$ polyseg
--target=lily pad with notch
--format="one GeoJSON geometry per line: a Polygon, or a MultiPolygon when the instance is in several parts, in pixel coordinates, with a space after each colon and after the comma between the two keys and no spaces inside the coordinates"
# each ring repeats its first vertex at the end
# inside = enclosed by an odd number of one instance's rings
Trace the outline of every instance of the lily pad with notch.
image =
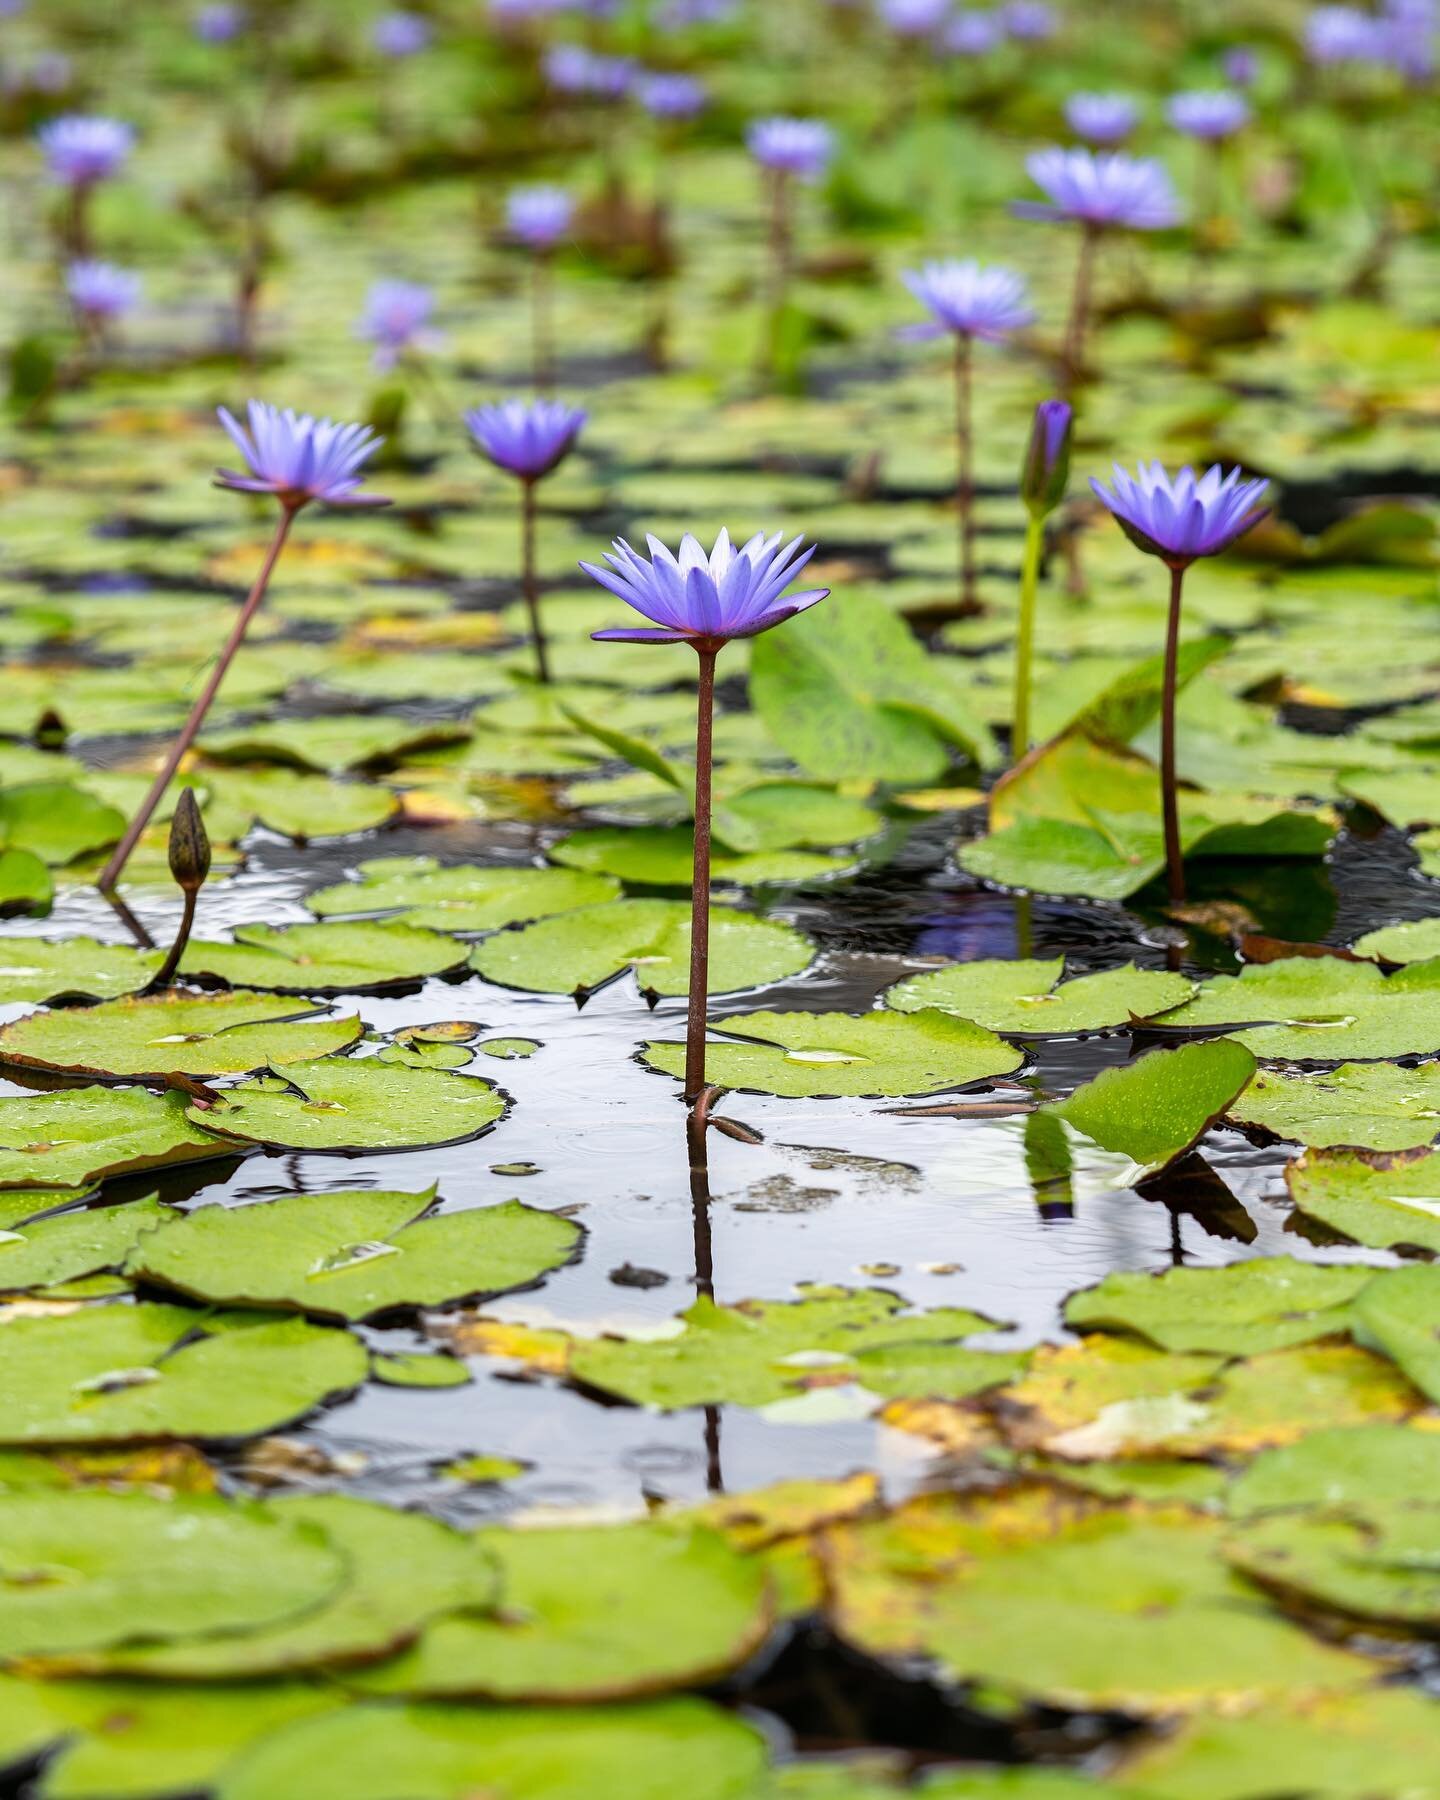
{"type": "MultiPolygon", "coordinates": [[[[1024,1054],[984,1027],[930,1007],[907,1013],[876,1011],[864,1014],[796,1012],[758,1012],[725,1016],[717,1028],[740,1042],[707,1044],[705,1078],[716,1085],[788,1097],[894,1097],[939,1093],[1012,1074],[1025,1064],[1024,1054]]],[[[678,1078],[684,1071],[685,1045],[652,1041],[644,1047],[643,1059],[649,1067],[678,1078]]]]}
{"type": "Polygon", "coordinates": [[[181,974],[216,978],[235,987],[306,994],[348,993],[418,981],[464,967],[466,948],[441,933],[401,923],[343,922],[275,927],[263,924],[238,925],[231,943],[190,942],[181,963],[181,974]]]}
{"type": "Polygon", "coordinates": [[[1046,960],[990,961],[957,964],[913,975],[886,991],[883,1002],[891,1008],[908,1012],[935,1006],[1003,1034],[1021,1036],[1069,1035],[1119,1029],[1174,1009],[1195,994],[1195,982],[1177,974],[1137,969],[1133,964],[1064,981],[1064,958],[1046,960]]]}
{"type": "Polygon", "coordinates": [[[417,928],[459,933],[488,932],[615,899],[621,892],[619,883],[605,875],[566,870],[442,865],[428,857],[376,859],[359,864],[358,879],[318,890],[307,897],[309,909],[321,917],[368,913],[391,913],[397,921],[417,928]]]}

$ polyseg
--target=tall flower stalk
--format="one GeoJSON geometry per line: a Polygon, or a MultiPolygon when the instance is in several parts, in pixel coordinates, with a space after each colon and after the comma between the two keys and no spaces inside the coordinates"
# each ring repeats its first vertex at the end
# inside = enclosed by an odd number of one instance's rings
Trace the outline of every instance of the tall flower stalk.
{"type": "Polygon", "coordinates": [[[363,466],[383,442],[363,426],[318,419],[250,400],[244,427],[224,407],[219,408],[219,418],[245,462],[248,474],[219,470],[215,485],[235,491],[274,497],[280,507],[276,526],[260,570],[211,673],[146,796],[97,881],[102,892],[113,888],[202,726],[265,595],[298,513],[314,501],[335,507],[376,507],[390,504],[386,498],[362,494],[363,466]]]}
{"type": "Polygon", "coordinates": [[[552,307],[553,260],[559,245],[570,231],[574,214],[574,200],[567,191],[546,184],[513,190],[507,200],[506,228],[510,239],[528,252],[531,260],[531,343],[533,384],[539,392],[547,392],[553,382],[554,364],[552,307]]]}
{"type": "Polygon", "coordinates": [[[49,121],[36,135],[51,181],[63,190],[64,198],[58,232],[62,252],[66,261],[84,260],[92,255],[90,208],[97,185],[117,175],[129,157],[135,143],[135,129],[127,123],[107,117],[68,114],[49,121]]]}
{"type": "Polygon", "coordinates": [[[828,588],[788,592],[816,551],[798,536],[781,548],[781,534],[757,534],[737,550],[723,529],[708,556],[693,535],[685,534],[677,556],[655,537],[647,537],[651,561],[639,556],[624,539],[616,540],[606,558],[611,568],[582,562],[584,572],[651,621],[651,626],[613,628],[592,634],[597,640],[648,643],[689,643],[700,662],[697,714],[691,940],[684,1093],[687,1104],[695,1109],[706,1093],[705,1044],[709,953],[715,668],[718,654],[732,640],[757,636],[827,597],[828,588]]]}
{"type": "Polygon", "coordinates": [[[1224,475],[1217,464],[1199,478],[1188,465],[1172,478],[1159,463],[1139,464],[1134,476],[1115,464],[1112,488],[1092,477],[1091,487],[1138,549],[1160,558],[1171,572],[1162,698],[1161,795],[1169,896],[1173,906],[1186,898],[1176,779],[1176,705],[1179,637],[1185,571],[1198,559],[1223,553],[1271,510],[1260,504],[1270,486],[1266,480],[1245,480],[1237,468],[1224,475]]]}
{"type": "Polygon", "coordinates": [[[785,321],[794,266],[794,183],[817,183],[833,156],[834,144],[832,130],[820,121],[775,116],[754,122],[747,133],[747,146],[764,175],[768,200],[767,287],[765,335],[761,355],[762,372],[774,378],[781,369],[785,321]]]}
{"type": "Polygon", "coordinates": [[[973,348],[976,340],[1000,342],[1034,320],[1023,278],[1015,272],[966,260],[933,263],[903,276],[906,286],[931,315],[928,321],[903,329],[901,335],[916,340],[952,336],[957,450],[957,538],[959,601],[962,611],[978,611],[974,516],[973,393],[973,348]]]}
{"type": "Polygon", "coordinates": [[[1021,476],[1021,496],[1028,513],[1023,552],[1014,676],[1011,745],[1012,761],[1019,762],[1030,748],[1030,707],[1036,599],[1046,520],[1063,501],[1068,482],[1073,414],[1068,402],[1048,399],[1037,407],[1021,476]]]}
{"type": "Polygon", "coordinates": [[[516,477],[521,482],[521,581],[535,653],[537,680],[548,685],[551,674],[540,608],[536,558],[537,485],[570,454],[589,415],[554,401],[538,400],[529,404],[514,398],[502,404],[469,411],[464,420],[476,445],[494,466],[516,477]]]}

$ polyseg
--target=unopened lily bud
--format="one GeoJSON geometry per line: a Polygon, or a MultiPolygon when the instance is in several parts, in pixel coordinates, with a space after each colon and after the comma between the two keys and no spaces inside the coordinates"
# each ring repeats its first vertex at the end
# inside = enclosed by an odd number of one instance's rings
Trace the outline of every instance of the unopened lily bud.
{"type": "Polygon", "coordinates": [[[1037,406],[1021,476],[1020,495],[1033,518],[1045,518],[1064,500],[1068,483],[1073,415],[1071,405],[1061,400],[1047,400],[1037,406]]]}
{"type": "Polygon", "coordinates": [[[171,822],[168,851],[169,864],[173,877],[182,890],[188,893],[198,891],[206,879],[211,868],[211,846],[193,790],[187,788],[182,791],[171,822]]]}

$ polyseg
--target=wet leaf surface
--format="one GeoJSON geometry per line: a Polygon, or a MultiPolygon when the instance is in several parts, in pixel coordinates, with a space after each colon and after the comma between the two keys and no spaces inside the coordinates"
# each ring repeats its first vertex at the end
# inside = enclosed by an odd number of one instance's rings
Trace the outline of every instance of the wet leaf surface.
{"type": "Polygon", "coordinates": [[[908,1012],[936,1006],[998,1032],[1014,1035],[1064,1035],[1120,1028],[1179,1006],[1195,992],[1194,984],[1181,976],[1126,967],[1064,981],[1064,959],[1050,961],[987,962],[958,965],[913,976],[886,992],[886,1006],[908,1012]]]}
{"type": "Polygon", "coordinates": [[[486,932],[553,914],[588,907],[619,896],[619,885],[603,876],[554,870],[443,866],[428,857],[376,859],[360,864],[358,881],[341,883],[307,895],[307,906],[322,917],[338,914],[385,913],[414,928],[458,932],[486,932]]]}
{"type": "Polygon", "coordinates": [[[1133,1063],[1108,1069],[1063,1101],[1050,1103],[1045,1110],[1107,1150],[1127,1156],[1144,1174],[1158,1171],[1190,1149],[1246,1088],[1255,1071],[1254,1057],[1239,1044],[1217,1041],[1148,1053],[1133,1063]]]}

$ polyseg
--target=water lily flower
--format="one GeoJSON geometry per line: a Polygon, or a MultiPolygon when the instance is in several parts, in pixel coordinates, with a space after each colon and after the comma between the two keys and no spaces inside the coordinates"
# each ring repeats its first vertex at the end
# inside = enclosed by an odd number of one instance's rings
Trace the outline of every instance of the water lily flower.
{"type": "Polygon", "coordinates": [[[1035,42],[1048,40],[1056,34],[1058,22],[1054,8],[1043,0],[1010,0],[999,9],[1004,32],[1012,39],[1021,42],[1035,42]]]}
{"type": "Polygon", "coordinates": [[[36,136],[52,179],[70,187],[87,187],[116,175],[129,157],[135,141],[135,127],[116,119],[98,116],[65,115],[41,127],[36,136]]]}
{"type": "Polygon", "coordinates": [[[1064,352],[1064,367],[1072,385],[1082,371],[1096,251],[1103,234],[1114,229],[1161,230],[1177,224],[1181,215],[1179,204],[1164,166],[1153,159],[1136,158],[1119,151],[1094,152],[1086,148],[1063,149],[1056,146],[1029,156],[1026,166],[1032,180],[1050,196],[1049,203],[1026,201],[1014,203],[1012,210],[1020,217],[1077,223],[1082,230],[1064,352]]]}
{"type": "Polygon", "coordinates": [[[879,0],[878,9],[880,19],[887,28],[898,37],[917,41],[933,37],[950,11],[951,0],[879,0]]]}
{"type": "Polygon", "coordinates": [[[903,335],[913,339],[932,338],[950,334],[954,337],[954,371],[958,460],[957,495],[960,605],[973,612],[977,605],[974,545],[972,386],[973,345],[976,339],[998,343],[1035,320],[1024,278],[1011,270],[966,259],[932,263],[901,276],[909,290],[931,314],[930,320],[904,329],[903,335]]]}
{"type": "Polygon", "coordinates": [[[563,239],[571,227],[575,208],[573,197],[565,190],[554,185],[539,184],[511,190],[506,203],[506,224],[510,237],[533,251],[550,251],[563,239]]]}
{"type": "Polygon", "coordinates": [[[636,96],[642,108],[654,119],[668,121],[684,121],[695,117],[705,110],[709,100],[708,90],[703,82],[693,76],[678,72],[646,74],[636,85],[636,96]]]}
{"type": "Polygon", "coordinates": [[[1067,402],[1053,398],[1037,405],[1021,474],[1020,493],[1028,515],[1023,555],[1017,639],[1011,741],[1012,758],[1017,762],[1027,754],[1030,742],[1030,703],[1036,597],[1046,518],[1063,502],[1069,478],[1073,410],[1067,402]]]}
{"type": "Polygon", "coordinates": [[[375,342],[374,367],[382,371],[393,369],[407,351],[432,348],[438,341],[437,335],[425,329],[434,309],[434,293],[429,287],[401,280],[383,280],[372,284],[367,296],[364,311],[356,326],[357,335],[375,342]]]}
{"type": "Polygon", "coordinates": [[[1230,90],[1195,90],[1174,94],[1167,103],[1166,114],[1170,123],[1184,134],[1205,141],[1216,142],[1231,138],[1248,124],[1252,116],[1250,105],[1243,95],[1230,90]]]}
{"type": "Polygon", "coordinates": [[[823,175],[834,153],[834,136],[829,126],[816,120],[777,116],[753,121],[747,132],[747,146],[754,159],[764,168],[777,174],[813,183],[823,175]]]}
{"type": "Polygon", "coordinates": [[[941,34],[941,47],[954,56],[977,58],[992,53],[1004,41],[1004,29],[998,14],[989,10],[962,10],[949,20],[941,34]]]}
{"type": "Polygon", "coordinates": [[[521,561],[522,589],[529,617],[540,683],[548,683],[551,677],[541,615],[535,561],[536,485],[570,454],[587,419],[587,412],[542,399],[529,403],[513,398],[501,404],[470,410],[463,418],[475,444],[494,465],[521,481],[521,561]]]}
{"type": "Polygon", "coordinates": [[[638,73],[638,64],[631,58],[605,55],[591,51],[580,45],[565,44],[553,46],[547,53],[543,64],[546,81],[556,92],[617,102],[630,92],[638,73]]]}
{"type": "Polygon", "coordinates": [[[665,31],[677,31],[693,26],[725,23],[735,14],[739,0],[658,0],[651,17],[656,27],[665,31]]]}
{"type": "Polygon", "coordinates": [[[201,42],[216,45],[232,41],[247,27],[247,15],[243,7],[228,0],[214,0],[214,3],[202,6],[194,15],[192,26],[195,37],[201,42]]]}
{"type": "Polygon", "coordinates": [[[432,41],[433,31],[429,21],[416,13],[398,10],[383,14],[376,20],[372,32],[372,44],[381,55],[398,59],[413,56],[426,50],[432,41]]]}
{"type": "Polygon", "coordinates": [[[1374,15],[1351,5],[1334,4],[1315,6],[1304,21],[1303,38],[1305,53],[1311,62],[1321,67],[1380,60],[1383,54],[1383,31],[1381,21],[1374,15]]]}
{"type": "Polygon", "coordinates": [[[714,683],[717,654],[732,639],[757,636],[825,599],[829,589],[788,592],[816,552],[798,536],[781,548],[782,534],[757,534],[736,550],[728,532],[722,529],[709,555],[691,534],[683,536],[678,557],[654,536],[646,538],[652,560],[639,556],[624,539],[617,539],[606,557],[610,569],[583,561],[582,570],[653,623],[643,628],[623,627],[593,633],[599,640],[650,643],[690,643],[699,658],[690,972],[684,1098],[694,1108],[705,1090],[705,1022],[708,970],[714,683]]]}
{"type": "Polygon", "coordinates": [[[313,501],[336,507],[385,506],[389,500],[358,493],[364,478],[363,466],[384,441],[360,424],[339,424],[253,400],[246,407],[248,430],[223,406],[217,409],[219,420],[244,459],[248,474],[220,469],[214,485],[240,492],[271,495],[280,503],[277,524],[263,562],[215,665],[145,797],[96,882],[102,892],[111,892],[202,726],[263,599],[298,514],[313,501]]]}
{"type": "Polygon", "coordinates": [[[139,298],[143,286],[141,277],[136,273],[102,261],[88,259],[71,263],[65,273],[66,293],[78,312],[90,323],[98,325],[117,320],[133,309],[139,298]]]}
{"type": "Polygon", "coordinates": [[[1138,549],[1162,559],[1171,573],[1162,706],[1161,788],[1169,891],[1172,904],[1185,900],[1183,858],[1179,835],[1175,766],[1175,707],[1183,577],[1193,561],[1222,553],[1265,517],[1270,509],[1261,504],[1270,485],[1266,480],[1246,479],[1237,468],[1225,475],[1217,464],[1200,477],[1188,465],[1173,477],[1158,463],[1140,463],[1134,476],[1115,464],[1111,487],[1092,477],[1091,487],[1138,549]]]}
{"type": "Polygon", "coordinates": [[[829,127],[820,121],[786,117],[772,117],[754,121],[747,131],[747,147],[764,173],[769,202],[768,284],[767,321],[761,356],[762,367],[774,375],[778,370],[794,255],[795,224],[792,186],[796,180],[812,184],[820,179],[833,155],[834,137],[829,127]]]}
{"type": "Polygon", "coordinates": [[[1225,80],[1237,88],[1245,89],[1253,86],[1259,73],[1259,58],[1256,52],[1248,46],[1238,45],[1227,50],[1220,61],[1225,80]]]}
{"type": "Polygon", "coordinates": [[[1076,93],[1066,100],[1064,109],[1066,120],[1075,134],[1093,144],[1111,146],[1122,142],[1134,131],[1139,119],[1139,107],[1130,97],[1118,94],[1076,93]]]}

